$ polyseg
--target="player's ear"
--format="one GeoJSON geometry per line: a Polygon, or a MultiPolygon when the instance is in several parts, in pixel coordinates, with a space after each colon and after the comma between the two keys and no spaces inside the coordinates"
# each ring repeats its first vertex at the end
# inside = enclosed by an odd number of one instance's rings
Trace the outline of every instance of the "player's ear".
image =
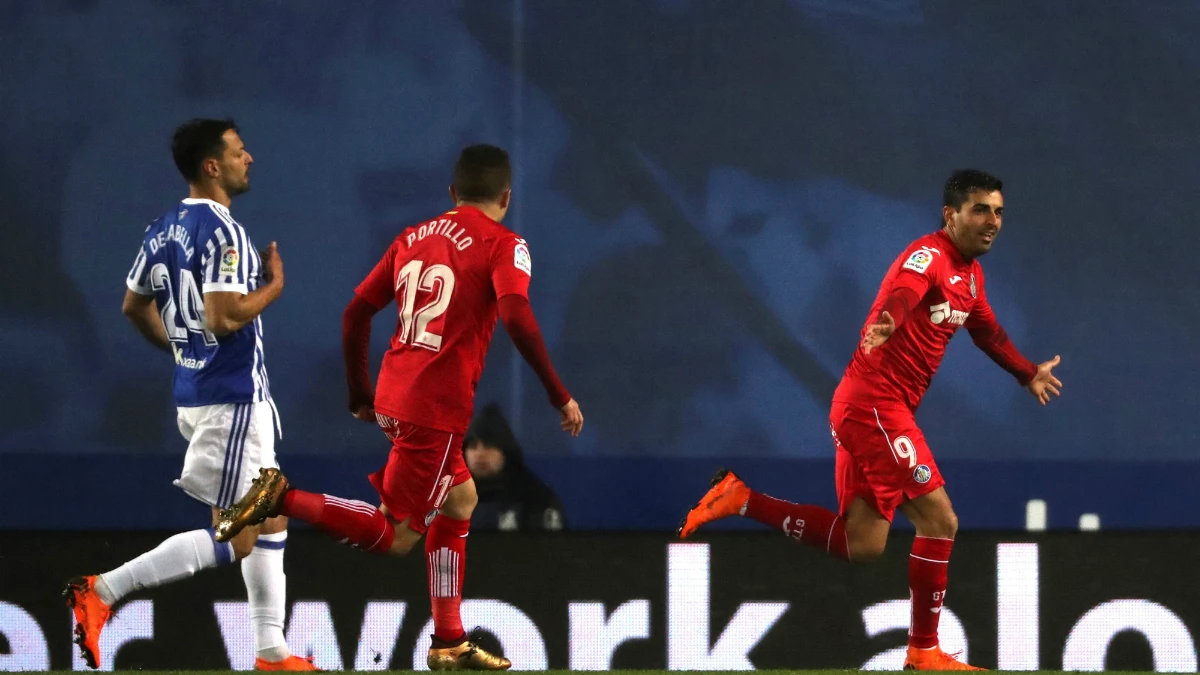
{"type": "Polygon", "coordinates": [[[953,216],[957,211],[956,209],[950,206],[943,206],[943,226],[946,226],[953,222],[953,216]]]}
{"type": "Polygon", "coordinates": [[[507,210],[509,206],[511,198],[511,188],[504,191],[501,195],[499,200],[499,204],[500,208],[507,210]]]}
{"type": "Polygon", "coordinates": [[[455,188],[452,184],[449,187],[449,193],[451,200],[454,205],[458,205],[458,200],[455,188]]]}

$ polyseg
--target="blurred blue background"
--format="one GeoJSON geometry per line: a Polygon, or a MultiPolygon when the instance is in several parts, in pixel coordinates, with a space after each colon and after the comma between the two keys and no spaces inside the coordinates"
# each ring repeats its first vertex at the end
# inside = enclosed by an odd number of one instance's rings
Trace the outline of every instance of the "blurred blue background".
{"type": "MultiPolygon", "coordinates": [[[[447,208],[451,167],[461,145],[486,141],[509,148],[515,164],[514,205],[506,224],[530,240],[534,261],[532,301],[560,373],[584,409],[589,426],[578,440],[562,436],[538,383],[499,329],[476,403],[500,402],[535,469],[563,496],[572,527],[667,528],[697,496],[716,465],[737,467],[756,485],[794,500],[834,504],[827,404],[883,273],[905,244],[939,225],[941,184],[954,167],[982,167],[1005,180],[1006,222],[987,267],[989,299],[1015,342],[1036,362],[1061,354],[1064,397],[1044,409],[961,335],[918,413],[966,527],[1023,527],[1025,499],[1047,499],[1053,527],[1072,527],[1080,512],[1100,513],[1105,528],[1200,526],[1197,392],[1200,277],[1196,267],[1200,131],[1200,5],[1182,0],[971,3],[905,0],[608,0],[344,1],[3,0],[0,4],[0,229],[0,527],[184,527],[203,513],[169,484],[184,454],[170,394],[171,362],[144,344],[119,313],[124,278],[146,224],[187,193],[167,150],[172,128],[192,116],[233,116],[256,160],[252,190],[231,209],[260,246],[277,239],[286,266],[288,289],[264,316],[271,387],[283,419],[282,466],[314,488],[372,499],[363,474],[381,464],[389,445],[379,432],[346,415],[339,316],[354,287],[402,227],[447,208]]],[[[387,311],[376,318],[374,367],[396,319],[387,311]]]]}

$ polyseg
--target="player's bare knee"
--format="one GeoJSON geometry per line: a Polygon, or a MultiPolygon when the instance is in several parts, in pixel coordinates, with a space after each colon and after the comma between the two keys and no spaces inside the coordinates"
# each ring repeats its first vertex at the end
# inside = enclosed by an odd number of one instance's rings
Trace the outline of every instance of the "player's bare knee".
{"type": "Polygon", "coordinates": [[[848,537],[847,546],[850,562],[858,564],[874,562],[882,556],[886,548],[887,538],[875,536],[861,536],[856,538],[848,537]]]}
{"type": "Polygon", "coordinates": [[[416,541],[410,541],[400,537],[396,537],[393,541],[388,553],[393,556],[402,557],[408,555],[411,551],[416,541]]]}
{"type": "Polygon", "coordinates": [[[421,539],[422,534],[414,531],[408,527],[409,519],[399,522],[393,520],[394,530],[394,538],[388,552],[389,555],[400,557],[406,556],[421,539]]]}
{"type": "Polygon", "coordinates": [[[471,516],[478,503],[478,495],[472,479],[451,489],[445,502],[440,510],[441,515],[457,520],[468,520],[471,516]]]}
{"type": "Polygon", "coordinates": [[[930,513],[924,513],[921,518],[914,520],[918,536],[947,539],[952,539],[956,536],[958,528],[958,519],[953,510],[947,507],[930,513]]]}
{"type": "Polygon", "coordinates": [[[947,539],[952,539],[956,536],[958,528],[958,517],[952,509],[948,509],[943,513],[938,515],[936,519],[935,526],[938,532],[935,536],[947,539]]]}

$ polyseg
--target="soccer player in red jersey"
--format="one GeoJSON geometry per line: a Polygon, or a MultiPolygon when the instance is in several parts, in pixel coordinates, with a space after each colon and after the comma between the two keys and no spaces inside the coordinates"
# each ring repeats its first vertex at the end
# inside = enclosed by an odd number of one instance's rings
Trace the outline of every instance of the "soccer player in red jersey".
{"type": "Polygon", "coordinates": [[[509,660],[492,655],[468,640],[459,613],[465,569],[466,537],[477,498],[475,486],[465,464],[461,445],[472,414],[475,391],[498,315],[521,354],[534,369],[559,413],[561,429],[578,436],[584,422],[580,409],[556,375],[527,297],[533,267],[527,242],[499,224],[510,204],[512,174],[507,152],[494,146],[476,145],[462,150],[449,193],[456,208],[403,231],[359,287],[344,313],[343,346],[350,394],[349,409],[357,419],[379,425],[393,444],[386,466],[369,477],[382,502],[381,507],[292,488],[277,469],[263,470],[247,496],[222,514],[216,530],[219,539],[234,536],[241,528],[277,514],[306,521],[346,544],[375,553],[405,555],[424,534],[434,627],[428,662],[432,670],[499,670],[511,667],[509,660]],[[376,390],[372,392],[367,361],[371,317],[395,299],[400,319],[383,362],[376,390]]]}
{"type": "Polygon", "coordinates": [[[983,270],[978,258],[989,251],[1003,223],[1002,181],[979,170],[956,171],[944,186],[943,229],[912,242],[889,268],[861,334],[861,341],[834,395],[829,419],[836,452],[835,471],[839,510],[837,514],[817,506],[794,504],[752,491],[732,471],[719,471],[709,492],[686,516],[678,534],[685,539],[704,523],[739,514],[783,530],[789,536],[845,560],[867,563],[883,553],[895,510],[899,508],[914,524],[917,532],[909,560],[910,597],[913,606],[905,668],[920,670],[978,670],[941,651],[936,633],[947,586],[947,567],[958,523],[935,460],[913,415],[958,327],[965,326],[977,346],[1012,375],[1043,405],[1059,394],[1062,384],[1052,373],[1060,357],[1035,365],[1021,355],[995,318],[988,303],[983,270]]]}

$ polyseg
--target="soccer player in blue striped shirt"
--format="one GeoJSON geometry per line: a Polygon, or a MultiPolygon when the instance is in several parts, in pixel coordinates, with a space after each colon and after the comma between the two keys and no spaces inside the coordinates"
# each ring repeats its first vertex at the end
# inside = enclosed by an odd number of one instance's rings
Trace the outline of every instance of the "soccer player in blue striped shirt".
{"type": "MultiPolygon", "coordinates": [[[[271,398],[264,358],[261,312],[281,295],[284,280],[282,261],[273,242],[260,254],[229,210],[232,198],[248,191],[251,158],[232,120],[195,119],[177,128],[172,141],[173,161],[189,185],[190,195],[147,228],[127,281],[123,313],[150,343],[172,355],[176,364],[174,382],[178,428],[189,443],[180,478],[173,482],[190,496],[210,506],[213,518],[245,493],[261,468],[278,467],[275,456],[278,415],[271,398]]],[[[256,670],[315,670],[311,661],[290,655],[283,632],[286,581],[283,571],[286,518],[275,518],[248,529],[226,544],[215,541],[211,527],[177,534],[150,551],[107,573],[73,579],[64,592],[76,618],[76,640],[89,667],[99,668],[101,658],[99,637],[113,604],[131,592],[186,578],[201,570],[239,560],[249,596],[249,613],[255,636],[256,670]]]]}

